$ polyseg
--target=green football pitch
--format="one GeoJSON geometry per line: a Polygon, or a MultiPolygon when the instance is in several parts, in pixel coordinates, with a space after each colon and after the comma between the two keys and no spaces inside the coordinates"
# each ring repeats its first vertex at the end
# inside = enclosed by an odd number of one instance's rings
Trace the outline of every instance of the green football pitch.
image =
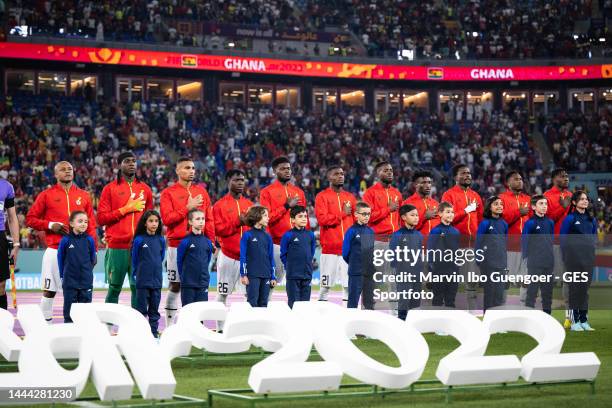
{"type": "MultiPolygon", "coordinates": [[[[472,391],[454,391],[451,405],[446,404],[444,393],[386,395],[384,399],[380,396],[336,398],[325,400],[301,400],[266,403],[257,406],[302,408],[311,407],[407,407],[465,406],[474,407],[579,407],[583,408],[612,407],[612,313],[608,311],[593,311],[590,315],[590,320],[596,332],[568,332],[562,352],[595,352],[601,361],[601,367],[595,382],[595,394],[591,394],[590,386],[585,384],[499,389],[472,391]]],[[[208,400],[208,389],[248,388],[247,380],[250,368],[259,359],[228,358],[198,361],[194,364],[177,359],[172,364],[177,382],[176,394],[208,400]]],[[[536,346],[536,342],[527,335],[512,332],[492,335],[486,355],[515,354],[520,358],[536,346]]],[[[452,337],[432,335],[424,335],[430,347],[430,355],[426,369],[421,379],[434,379],[438,361],[459,345],[452,337]]],[[[394,366],[398,365],[397,357],[379,341],[368,339],[358,339],[354,341],[362,351],[378,361],[394,366]]],[[[214,407],[248,407],[248,403],[232,400],[214,398],[214,407]]],[[[96,396],[94,386],[89,383],[80,397],[96,396]]],[[[345,376],[342,384],[357,383],[353,378],[345,376]]],[[[79,406],[111,405],[92,401],[79,406]]],[[[557,311],[554,316],[560,320],[563,312],[557,311]]],[[[54,406],[76,406],[72,404],[58,404],[54,406]]],[[[313,355],[310,360],[317,361],[318,357],[313,355]]]]}

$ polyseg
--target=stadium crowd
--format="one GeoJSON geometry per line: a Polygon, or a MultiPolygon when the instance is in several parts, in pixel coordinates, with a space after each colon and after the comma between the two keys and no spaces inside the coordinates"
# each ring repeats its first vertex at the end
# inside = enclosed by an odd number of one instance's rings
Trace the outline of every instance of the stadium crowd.
{"type": "MultiPolygon", "coordinates": [[[[370,114],[356,109],[329,114],[283,109],[253,109],[185,101],[171,102],[100,103],[83,101],[81,111],[67,112],[62,109],[62,100],[46,97],[42,108],[20,105],[18,97],[0,102],[0,158],[0,178],[6,178],[16,187],[17,209],[21,221],[37,194],[53,183],[53,165],[60,160],[70,160],[75,166],[75,183],[91,192],[95,204],[105,183],[114,177],[114,162],[119,152],[127,148],[134,150],[138,158],[138,177],[152,187],[155,203],[159,202],[159,194],[175,177],[170,152],[195,157],[201,181],[206,187],[213,201],[221,197],[226,187],[222,181],[224,173],[233,168],[240,168],[247,173],[248,182],[247,197],[256,202],[259,190],[274,179],[270,163],[275,156],[286,154],[293,165],[296,184],[303,187],[308,203],[313,203],[315,195],[325,187],[325,170],[330,164],[341,162],[345,166],[347,189],[361,196],[374,179],[373,166],[382,159],[390,161],[395,169],[395,184],[405,197],[411,194],[411,178],[415,169],[429,169],[434,175],[433,197],[439,199],[452,182],[449,172],[453,164],[461,162],[468,164],[472,170],[475,189],[484,197],[503,190],[503,175],[508,169],[517,168],[524,172],[529,193],[541,193],[551,182],[548,169],[544,168],[538,151],[528,133],[528,113],[520,108],[505,112],[484,112],[471,120],[453,110],[452,114],[431,115],[413,107],[377,120],[370,114]]],[[[552,117],[544,129],[555,155],[555,164],[579,171],[610,168],[610,140],[606,114],[594,125],[587,125],[588,117],[574,113],[567,119],[552,117]],[[597,137],[589,138],[598,129],[597,137]]],[[[37,247],[41,242],[24,228],[22,235],[24,247],[37,247]]],[[[609,219],[612,214],[602,213],[604,219],[609,219]]]]}
{"type": "MultiPolygon", "coordinates": [[[[192,0],[127,0],[96,2],[85,0],[67,0],[59,2],[28,0],[7,6],[8,27],[30,26],[33,34],[87,38],[103,41],[141,41],[200,47],[205,42],[200,34],[177,30],[176,21],[185,20],[256,25],[262,29],[291,30],[323,30],[329,26],[339,26],[358,35],[369,56],[396,56],[399,50],[413,51],[415,58],[508,59],[549,58],[588,58],[593,40],[601,47],[600,37],[610,39],[605,26],[591,24],[592,12],[591,0],[549,2],[542,0],[506,0],[498,2],[487,2],[476,0],[454,0],[442,2],[418,2],[406,0],[372,0],[367,2],[352,0],[306,0],[299,2],[284,0],[233,0],[214,2],[199,2],[192,0]],[[575,30],[576,22],[584,22],[588,29],[575,30]]],[[[599,9],[604,16],[610,11],[609,2],[603,2],[599,9]]]]}
{"type": "Polygon", "coordinates": [[[495,2],[487,2],[476,0],[456,0],[440,2],[427,2],[376,0],[367,2],[340,0],[322,2],[315,0],[309,2],[308,17],[319,28],[329,24],[346,25],[360,36],[370,56],[395,56],[398,50],[412,50],[417,58],[460,58],[474,59],[509,58],[516,59],[558,57],[578,58],[588,56],[589,46],[586,36],[574,36],[574,22],[591,18],[591,0],[550,2],[539,0],[526,1],[510,0],[495,2]]]}

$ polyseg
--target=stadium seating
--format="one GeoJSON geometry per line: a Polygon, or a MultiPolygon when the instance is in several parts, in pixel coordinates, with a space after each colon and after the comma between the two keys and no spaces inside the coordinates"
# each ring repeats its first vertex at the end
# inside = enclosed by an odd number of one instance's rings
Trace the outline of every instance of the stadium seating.
{"type": "Polygon", "coordinates": [[[160,43],[189,46],[199,46],[206,43],[199,30],[188,29],[190,22],[225,23],[276,30],[323,31],[331,26],[341,30],[351,30],[359,39],[357,47],[370,56],[395,58],[403,51],[409,51],[414,58],[467,59],[590,58],[592,49],[609,49],[610,39],[605,21],[611,10],[608,2],[593,10],[591,1],[506,0],[499,2],[482,2],[478,0],[456,0],[440,2],[373,0],[367,2],[352,0],[302,0],[297,2],[286,0],[233,0],[229,2],[200,2],[192,0],[169,1],[119,0],[108,3],[73,0],[59,3],[28,0],[8,6],[7,32],[16,27],[29,26],[31,31],[30,35],[40,35],[108,41],[160,43]],[[180,27],[181,20],[188,22],[180,27]],[[603,26],[595,21],[604,21],[603,26]]]}

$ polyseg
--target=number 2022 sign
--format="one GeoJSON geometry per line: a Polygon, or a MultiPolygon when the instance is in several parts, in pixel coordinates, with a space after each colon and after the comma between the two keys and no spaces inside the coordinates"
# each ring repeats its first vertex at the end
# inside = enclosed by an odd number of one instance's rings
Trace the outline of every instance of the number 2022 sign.
{"type": "Polygon", "coordinates": [[[566,332],[554,318],[538,310],[488,310],[483,321],[462,310],[412,310],[405,322],[383,312],[348,309],[326,302],[296,302],[292,311],[285,303],[273,302],[266,308],[252,308],[246,303],[233,303],[229,309],[219,302],[197,302],[184,307],[176,324],[166,329],[158,344],[151,335],[148,323],[140,313],[126,306],[98,303],[73,305],[71,313],[74,323],[50,325],[46,324],[38,305],[25,305],[18,310],[18,318],[27,335],[23,341],[12,332],[14,319],[7,311],[0,309],[0,352],[8,361],[18,361],[17,373],[0,373],[2,387],[72,387],[76,389],[75,398],[81,393],[90,375],[101,401],[130,399],[135,381],[144,399],[172,399],[176,385],[170,362],[173,358],[188,355],[192,346],[214,353],[242,353],[254,345],[274,353],[251,367],[248,383],[255,393],[276,393],[338,389],[344,373],[362,382],[392,389],[406,388],[421,377],[429,356],[429,349],[422,333],[444,331],[456,338],[461,346],[440,360],[436,373],[437,378],[446,385],[486,384],[518,381],[519,377],[531,382],[595,379],[601,362],[593,352],[560,353],[566,332]],[[491,334],[502,331],[516,331],[532,336],[539,344],[520,360],[514,355],[484,356],[491,334]],[[383,342],[395,353],[400,363],[399,367],[390,367],[367,356],[349,340],[355,334],[362,334],[383,342]],[[200,322],[208,320],[225,320],[225,330],[221,335],[208,329],[200,322]],[[56,360],[63,358],[79,358],[78,368],[66,371],[56,360]],[[324,361],[307,363],[313,344],[324,361]],[[118,336],[110,336],[106,323],[119,326],[118,336]]]}

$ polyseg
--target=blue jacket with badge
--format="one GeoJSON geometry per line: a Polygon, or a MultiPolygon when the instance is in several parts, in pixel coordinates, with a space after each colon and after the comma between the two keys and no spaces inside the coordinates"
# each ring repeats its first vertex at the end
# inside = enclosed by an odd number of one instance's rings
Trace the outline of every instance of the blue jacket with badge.
{"type": "Polygon", "coordinates": [[[313,268],[312,263],[315,254],[316,244],[316,239],[314,233],[310,230],[294,228],[284,234],[281,240],[280,247],[280,257],[286,270],[286,279],[312,279],[313,268]]]}
{"type": "Polygon", "coordinates": [[[482,250],[484,258],[481,262],[476,262],[480,267],[496,271],[500,271],[507,268],[507,249],[508,225],[504,219],[500,217],[498,218],[486,218],[479,224],[475,244],[475,250],[482,250]]]}
{"type": "Polygon", "coordinates": [[[163,281],[162,274],[162,265],[165,254],[166,241],[161,235],[139,235],[134,238],[131,251],[132,273],[136,282],[136,288],[141,289],[145,288],[160,289],[163,281]]]}
{"type": "Polygon", "coordinates": [[[525,223],[521,239],[522,253],[522,258],[527,258],[527,268],[554,268],[553,239],[554,241],[554,222],[546,216],[542,217],[535,215],[525,223]]]}
{"type": "Polygon", "coordinates": [[[59,245],[57,255],[60,276],[62,279],[62,287],[68,289],[93,289],[93,269],[96,263],[96,254],[95,243],[92,237],[86,233],[80,234],[71,233],[63,237],[59,245]]]}
{"type": "Polygon", "coordinates": [[[342,248],[342,257],[348,265],[348,276],[372,276],[374,272],[373,263],[374,240],[375,236],[373,229],[365,225],[354,223],[347,231],[344,237],[342,248]]]}
{"type": "Polygon", "coordinates": [[[182,239],[177,249],[177,265],[182,287],[203,288],[208,287],[210,279],[209,266],[214,249],[211,241],[203,234],[195,234],[191,233],[182,239]]]}
{"type": "Polygon", "coordinates": [[[275,266],[273,248],[273,242],[271,236],[263,229],[252,228],[243,234],[240,243],[240,275],[243,276],[276,280],[275,271],[275,266]]]}

